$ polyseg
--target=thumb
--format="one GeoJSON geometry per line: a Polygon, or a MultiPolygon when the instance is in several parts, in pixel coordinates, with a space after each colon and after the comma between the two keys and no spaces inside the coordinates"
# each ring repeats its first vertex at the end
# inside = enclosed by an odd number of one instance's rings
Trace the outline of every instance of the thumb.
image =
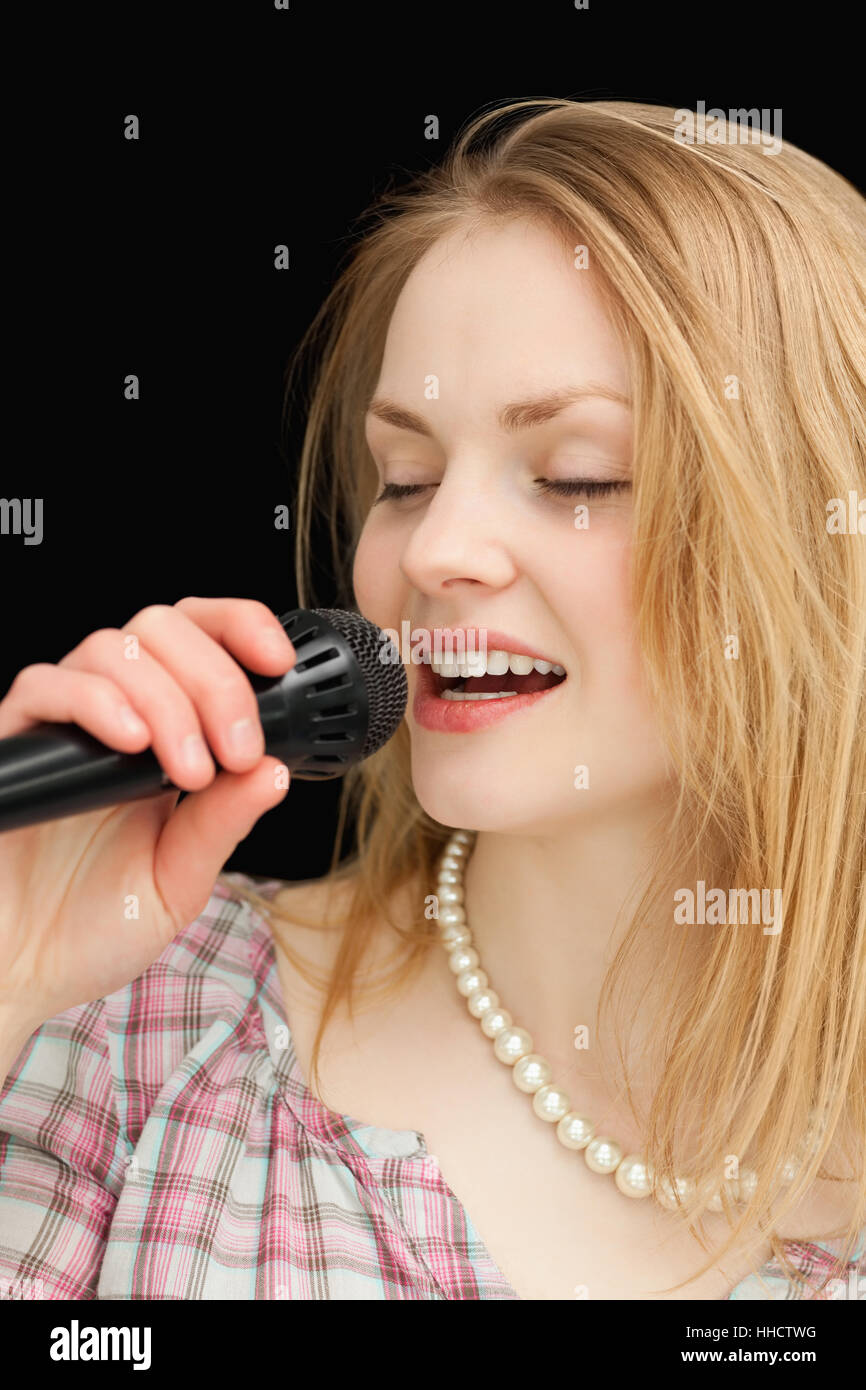
{"type": "Polygon", "coordinates": [[[222,770],[208,787],[190,794],[178,805],[164,825],[155,849],[154,862],[154,880],[161,897],[178,928],[195,920],[207,904],[215,880],[239,842],[248,835],[259,818],[284,799],[290,778],[287,768],[275,757],[265,756],[255,768],[245,773],[233,773],[222,770]]]}

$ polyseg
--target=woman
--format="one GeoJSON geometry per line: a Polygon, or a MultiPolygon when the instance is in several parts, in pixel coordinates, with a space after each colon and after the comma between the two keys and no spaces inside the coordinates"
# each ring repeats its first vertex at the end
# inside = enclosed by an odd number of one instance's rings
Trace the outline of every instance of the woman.
{"type": "Polygon", "coordinates": [[[22,671],[0,708],[0,736],[40,719],[73,719],[115,748],[152,746],[175,782],[193,793],[4,836],[5,996],[8,1080],[0,1104],[0,1246],[5,1277],[42,1279],[46,1296],[555,1299],[850,1297],[866,1267],[866,937],[864,685],[866,562],[862,537],[828,529],[831,501],[866,491],[863,199],[840,177],[794,147],[681,141],[676,112],[626,103],[519,102],[476,118],[445,162],[382,208],[308,335],[322,349],[302,460],[301,513],[307,525],[325,486],[346,536],[343,602],[399,634],[407,622],[422,659],[441,630],[480,634],[484,668],[409,660],[410,710],[397,736],[346,781],[358,818],[358,855],[320,884],[217,874],[236,843],[284,793],[239,665],[277,675],[294,659],[271,614],[244,600],[186,599],[89,638],[59,664],[22,671]],[[137,635],[142,659],[123,661],[122,642],[137,635]]]}

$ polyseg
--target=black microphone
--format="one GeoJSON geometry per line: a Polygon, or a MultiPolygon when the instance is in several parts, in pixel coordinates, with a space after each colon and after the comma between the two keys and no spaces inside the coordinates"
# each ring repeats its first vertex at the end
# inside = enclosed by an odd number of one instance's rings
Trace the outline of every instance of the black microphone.
{"type": "MultiPolygon", "coordinates": [[[[300,608],[279,618],[296,651],[296,664],[280,679],[246,672],[257,698],[267,753],[276,757],[300,780],[325,780],[343,775],[349,767],[374,753],[391,738],[406,713],[407,679],[399,653],[386,634],[361,615],[342,610],[300,608]]],[[[45,723],[0,741],[0,832],[176,790],[150,748],[134,755],[111,749],[77,725],[45,723]]]]}

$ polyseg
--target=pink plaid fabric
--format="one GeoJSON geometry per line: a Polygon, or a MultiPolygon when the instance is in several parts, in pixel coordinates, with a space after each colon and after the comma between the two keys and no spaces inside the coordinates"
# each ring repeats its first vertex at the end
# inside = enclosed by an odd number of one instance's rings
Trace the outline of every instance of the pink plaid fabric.
{"type": "MultiPolygon", "coordinates": [[[[283,1009],[271,931],[263,917],[218,881],[206,908],[139,979],[111,996],[72,1009],[46,1022],[26,1043],[0,1093],[0,1296],[64,1299],[518,1299],[416,1131],[383,1130],[326,1109],[311,1093],[300,1073],[283,1009]]],[[[731,1290],[729,1299],[802,1297],[772,1263],[731,1290]]],[[[798,1242],[789,1251],[815,1291],[830,1263],[830,1246],[798,1242]]],[[[866,1296],[865,1230],[847,1278],[819,1297],[866,1296]]],[[[269,898],[284,884],[234,875],[269,898]]]]}

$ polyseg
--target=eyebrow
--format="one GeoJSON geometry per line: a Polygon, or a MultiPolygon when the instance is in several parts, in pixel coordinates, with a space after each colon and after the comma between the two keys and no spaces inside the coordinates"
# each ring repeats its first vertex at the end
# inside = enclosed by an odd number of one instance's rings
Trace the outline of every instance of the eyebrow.
{"type": "MultiPolygon", "coordinates": [[[[618,391],[597,383],[588,383],[582,386],[566,387],[539,397],[511,403],[503,407],[498,416],[500,427],[509,434],[546,423],[570,405],[593,399],[610,400],[630,409],[631,400],[618,391]]],[[[402,407],[384,397],[374,397],[368,405],[367,413],[397,428],[432,437],[434,432],[421,416],[402,407]]]]}

